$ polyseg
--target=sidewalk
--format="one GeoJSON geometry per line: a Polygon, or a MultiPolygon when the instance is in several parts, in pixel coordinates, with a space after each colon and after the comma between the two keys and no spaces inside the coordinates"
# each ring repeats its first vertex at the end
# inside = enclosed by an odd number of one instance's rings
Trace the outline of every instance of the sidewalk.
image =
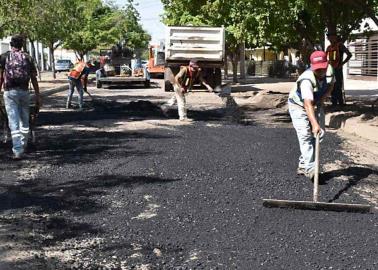
{"type": "MultiPolygon", "coordinates": [[[[63,91],[68,90],[68,72],[64,72],[56,73],[56,79],[53,78],[53,73],[51,72],[42,72],[41,75],[41,81],[38,77],[38,82],[40,90],[42,96],[46,96],[63,91]]],[[[95,78],[95,74],[89,74],[89,82],[90,82],[95,78]]]]}
{"type": "Polygon", "coordinates": [[[51,95],[51,94],[68,89],[67,72],[63,72],[59,73],[56,74],[56,79],[53,78],[53,73],[51,72],[43,72],[40,74],[42,79],[38,78],[38,82],[41,94],[43,96],[51,95]]]}

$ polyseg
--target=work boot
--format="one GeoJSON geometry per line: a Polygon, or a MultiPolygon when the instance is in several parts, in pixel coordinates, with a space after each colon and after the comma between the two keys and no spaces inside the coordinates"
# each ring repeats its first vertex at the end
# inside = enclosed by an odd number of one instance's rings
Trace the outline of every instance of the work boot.
{"type": "Polygon", "coordinates": [[[166,105],[162,105],[161,108],[162,114],[166,117],[170,116],[168,115],[169,107],[166,105]]]}
{"type": "Polygon", "coordinates": [[[14,153],[12,157],[13,160],[18,161],[22,159],[22,153],[14,153]]]}
{"type": "Polygon", "coordinates": [[[305,175],[305,168],[299,167],[297,169],[297,175],[305,175]]]}
{"type": "Polygon", "coordinates": [[[179,120],[183,122],[192,122],[193,120],[193,119],[186,117],[180,117],[180,119],[179,120]]]}
{"type": "Polygon", "coordinates": [[[310,170],[312,171],[308,171],[303,174],[308,178],[309,178],[309,180],[313,182],[314,180],[315,173],[314,170],[310,170]]]}

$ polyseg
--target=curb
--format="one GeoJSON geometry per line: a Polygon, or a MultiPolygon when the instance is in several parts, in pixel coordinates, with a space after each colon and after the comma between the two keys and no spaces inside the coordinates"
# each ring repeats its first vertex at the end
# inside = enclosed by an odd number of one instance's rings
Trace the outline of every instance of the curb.
{"type": "Polygon", "coordinates": [[[364,139],[378,143],[377,135],[378,127],[376,126],[378,118],[377,117],[373,117],[369,119],[365,119],[366,115],[364,114],[360,114],[356,112],[336,112],[327,114],[326,115],[325,123],[327,127],[337,130],[341,130],[345,132],[350,134],[355,135],[364,139]]]}
{"type": "Polygon", "coordinates": [[[48,89],[44,91],[41,92],[41,96],[44,97],[46,97],[54,94],[60,92],[67,90],[68,90],[68,83],[67,85],[63,85],[55,88],[48,89]]]}
{"type": "MultiPolygon", "coordinates": [[[[59,86],[60,87],[51,88],[40,92],[42,97],[46,97],[54,94],[57,93],[68,90],[68,82],[67,84],[59,86]]],[[[90,78],[89,80],[88,78],[88,83],[91,83],[95,81],[95,78],[90,78]]]]}

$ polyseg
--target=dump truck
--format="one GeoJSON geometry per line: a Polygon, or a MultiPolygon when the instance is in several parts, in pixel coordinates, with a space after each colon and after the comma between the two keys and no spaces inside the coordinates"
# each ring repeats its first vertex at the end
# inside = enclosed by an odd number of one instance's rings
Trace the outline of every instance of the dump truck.
{"type": "Polygon", "coordinates": [[[214,88],[221,85],[222,75],[221,71],[224,65],[225,55],[225,32],[224,27],[205,27],[183,26],[169,26],[166,29],[165,52],[164,91],[172,91],[173,89],[174,76],[179,72],[180,66],[188,65],[191,59],[196,59],[202,70],[202,77],[214,88]]]}
{"type": "Polygon", "coordinates": [[[118,85],[124,86],[134,84],[142,84],[146,87],[150,87],[150,77],[148,72],[146,68],[142,67],[141,63],[142,62],[136,59],[132,59],[132,52],[128,49],[120,47],[114,47],[109,50],[100,50],[100,55],[102,64],[102,68],[100,73],[96,73],[96,84],[97,88],[101,88],[105,85],[111,86],[118,85]]]}

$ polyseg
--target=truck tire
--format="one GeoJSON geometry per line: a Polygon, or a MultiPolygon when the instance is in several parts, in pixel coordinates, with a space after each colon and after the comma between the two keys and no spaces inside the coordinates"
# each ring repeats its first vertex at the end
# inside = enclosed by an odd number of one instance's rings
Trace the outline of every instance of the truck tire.
{"type": "Polygon", "coordinates": [[[172,92],[174,90],[173,87],[173,86],[170,81],[164,81],[164,91],[167,92],[172,92]]]}
{"type": "Polygon", "coordinates": [[[219,68],[215,68],[214,81],[214,83],[215,87],[220,86],[221,86],[222,82],[222,78],[221,69],[219,68]]]}

